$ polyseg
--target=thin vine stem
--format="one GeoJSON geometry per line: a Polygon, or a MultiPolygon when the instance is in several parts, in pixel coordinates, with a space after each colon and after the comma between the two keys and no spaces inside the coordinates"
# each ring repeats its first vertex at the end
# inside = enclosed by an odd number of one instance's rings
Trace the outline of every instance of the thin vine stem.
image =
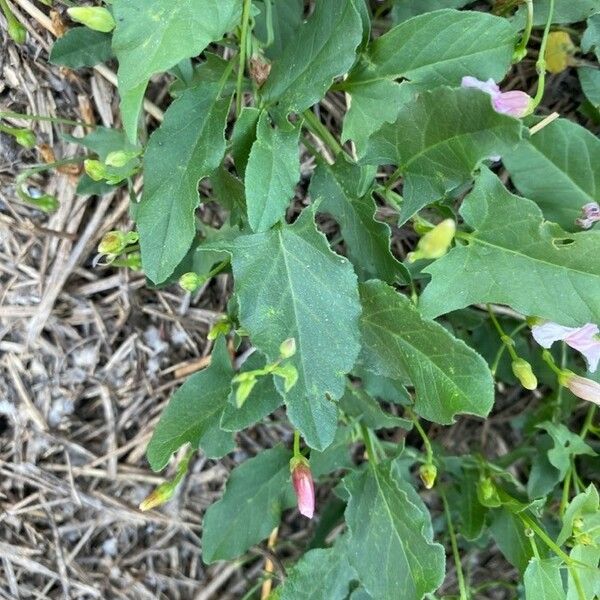
{"type": "Polygon", "coordinates": [[[467,590],[458,546],[456,534],[454,529],[450,510],[446,496],[443,490],[440,490],[440,496],[443,503],[445,516],[451,543],[452,552],[457,575],[460,598],[460,600],[468,600],[469,596],[467,590]]]}
{"type": "Polygon", "coordinates": [[[530,113],[534,111],[541,102],[544,94],[546,71],[545,53],[549,34],[555,7],[555,0],[550,0],[548,15],[539,51],[538,59],[536,63],[536,71],[538,75],[538,86],[530,108],[530,113]]]}
{"type": "Polygon", "coordinates": [[[239,54],[239,61],[236,86],[236,113],[239,117],[242,108],[243,100],[243,81],[246,64],[247,39],[250,19],[251,0],[243,0],[243,5],[241,23],[240,45],[239,54]]]}

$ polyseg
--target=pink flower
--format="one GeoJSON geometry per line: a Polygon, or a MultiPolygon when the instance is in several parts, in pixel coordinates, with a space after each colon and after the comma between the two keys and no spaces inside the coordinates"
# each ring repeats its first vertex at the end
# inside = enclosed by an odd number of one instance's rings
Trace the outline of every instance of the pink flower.
{"type": "Polygon", "coordinates": [[[591,202],[582,206],[581,211],[583,217],[576,219],[576,224],[585,229],[590,229],[594,222],[600,221],[600,205],[596,202],[591,202]]]}
{"type": "Polygon", "coordinates": [[[511,116],[519,118],[525,116],[528,112],[532,100],[530,96],[524,92],[520,91],[514,91],[502,92],[497,84],[491,78],[486,81],[482,81],[470,76],[466,76],[462,78],[461,85],[464,88],[476,88],[490,95],[492,100],[492,104],[495,111],[502,114],[507,114],[511,116]]]}
{"type": "Polygon", "coordinates": [[[310,519],[313,517],[315,504],[314,486],[310,467],[306,459],[301,459],[293,458],[290,462],[292,473],[292,481],[297,499],[298,508],[300,513],[310,519]]]}
{"type": "Polygon", "coordinates": [[[577,375],[569,371],[565,371],[563,375],[560,378],[560,383],[568,388],[572,393],[578,397],[596,404],[600,406],[600,383],[577,375]]]}
{"type": "Polygon", "coordinates": [[[580,352],[585,357],[588,369],[592,373],[596,371],[600,358],[600,344],[599,329],[597,325],[590,323],[578,328],[565,327],[555,323],[548,321],[532,327],[532,334],[537,343],[546,348],[550,348],[553,343],[559,340],[563,341],[572,348],[580,352]]]}

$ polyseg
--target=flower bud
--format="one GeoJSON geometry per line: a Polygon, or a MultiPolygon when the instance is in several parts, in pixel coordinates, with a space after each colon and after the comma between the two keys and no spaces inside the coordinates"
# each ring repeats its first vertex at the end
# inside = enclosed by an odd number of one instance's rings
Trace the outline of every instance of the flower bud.
{"type": "Polygon", "coordinates": [[[187,272],[180,277],[179,281],[179,285],[186,291],[192,293],[199,287],[203,284],[206,279],[193,272],[187,272]]]}
{"type": "Polygon", "coordinates": [[[36,136],[31,130],[27,129],[15,129],[13,134],[17,143],[25,148],[29,149],[33,148],[36,144],[36,136]]]}
{"type": "Polygon", "coordinates": [[[408,254],[408,262],[414,262],[420,259],[436,259],[445,255],[448,251],[456,232],[456,225],[454,220],[450,219],[446,219],[437,225],[420,238],[415,251],[408,254]]]}
{"type": "Polygon", "coordinates": [[[419,469],[419,476],[424,485],[426,489],[432,489],[435,483],[437,474],[437,467],[433,464],[422,464],[419,469]]]}
{"type": "Polygon", "coordinates": [[[483,506],[490,507],[497,507],[501,505],[501,501],[495,485],[489,476],[479,480],[477,487],[477,495],[480,502],[483,506]]]}
{"type": "Polygon", "coordinates": [[[225,316],[216,321],[209,331],[207,336],[208,340],[214,340],[221,335],[227,335],[231,329],[231,324],[227,316],[225,316]]]}
{"type": "Polygon", "coordinates": [[[26,39],[26,29],[20,22],[15,19],[8,19],[7,31],[9,35],[13,40],[16,44],[21,44],[25,43],[26,39]]]}
{"type": "Polygon", "coordinates": [[[112,14],[105,7],[73,7],[66,10],[72,20],[82,24],[93,30],[107,33],[113,30],[116,24],[112,14]]]}
{"type": "Polygon", "coordinates": [[[285,359],[290,358],[295,355],[296,351],[296,343],[295,338],[289,338],[282,342],[279,348],[280,356],[281,359],[285,359]]]}
{"type": "Polygon", "coordinates": [[[109,175],[105,165],[100,160],[86,159],[84,162],[84,168],[86,173],[92,180],[96,181],[100,181],[106,179],[109,175]]]}
{"type": "Polygon", "coordinates": [[[97,249],[100,254],[112,254],[117,255],[121,253],[128,244],[128,238],[127,233],[119,230],[114,230],[106,233],[101,240],[97,249]]]}
{"type": "Polygon", "coordinates": [[[572,371],[564,370],[559,377],[559,382],[570,390],[575,396],[594,403],[600,406],[600,383],[590,379],[576,375],[572,371]]]}
{"type": "Polygon", "coordinates": [[[515,376],[524,388],[530,390],[535,390],[537,387],[537,379],[534,373],[533,373],[531,365],[525,360],[521,358],[517,358],[512,363],[512,370],[515,376]]]}
{"type": "Polygon", "coordinates": [[[112,167],[119,168],[125,166],[128,162],[137,157],[141,153],[137,150],[129,151],[114,151],[109,153],[106,158],[105,164],[112,167]]]}
{"type": "Polygon", "coordinates": [[[315,500],[314,485],[309,463],[304,457],[293,457],[290,461],[290,468],[292,476],[292,481],[297,499],[298,508],[300,513],[310,519],[314,516],[315,500]]]}
{"type": "Polygon", "coordinates": [[[171,498],[177,486],[171,480],[160,485],[140,503],[139,508],[142,511],[147,511],[163,504],[171,498]]]}

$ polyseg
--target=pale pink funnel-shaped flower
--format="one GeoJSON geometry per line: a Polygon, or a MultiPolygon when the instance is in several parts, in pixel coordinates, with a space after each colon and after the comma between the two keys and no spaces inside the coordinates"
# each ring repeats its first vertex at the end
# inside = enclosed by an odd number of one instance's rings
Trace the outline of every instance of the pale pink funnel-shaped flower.
{"type": "Polygon", "coordinates": [[[600,344],[599,329],[597,325],[590,323],[578,328],[566,327],[549,321],[532,327],[532,334],[537,343],[546,348],[550,348],[553,343],[559,340],[563,341],[572,348],[578,351],[585,357],[588,369],[592,373],[596,371],[600,358],[600,344]]]}
{"type": "Polygon", "coordinates": [[[600,385],[598,382],[570,373],[564,382],[565,384],[572,393],[578,397],[596,404],[600,406],[600,385]]]}
{"type": "Polygon", "coordinates": [[[576,224],[585,229],[590,229],[594,223],[600,221],[600,205],[596,202],[591,202],[582,206],[581,211],[583,217],[576,219],[576,224]]]}
{"type": "Polygon", "coordinates": [[[462,77],[461,86],[465,88],[475,88],[485,92],[491,96],[493,108],[497,112],[519,118],[527,114],[532,98],[523,91],[516,91],[502,92],[497,84],[491,78],[486,81],[482,81],[470,76],[462,77]]]}
{"type": "Polygon", "coordinates": [[[315,501],[314,486],[311,471],[309,466],[299,462],[292,471],[292,482],[296,494],[298,507],[300,513],[310,519],[314,514],[315,501]]]}

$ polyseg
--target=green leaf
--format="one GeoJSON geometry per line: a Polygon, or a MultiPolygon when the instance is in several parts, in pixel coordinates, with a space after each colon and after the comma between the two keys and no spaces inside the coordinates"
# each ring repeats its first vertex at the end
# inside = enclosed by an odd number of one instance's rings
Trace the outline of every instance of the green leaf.
{"type": "Polygon", "coordinates": [[[241,12],[241,3],[236,0],[146,0],[113,0],[114,15],[117,22],[113,37],[113,48],[119,61],[118,84],[124,128],[132,142],[136,139],[138,118],[147,84],[152,75],[167,70],[186,58],[198,55],[212,42],[220,39],[238,23],[241,12]]]}
{"type": "MultiPolygon", "coordinates": [[[[289,360],[299,371],[298,383],[284,395],[289,417],[312,448],[323,449],[334,439],[337,420],[337,407],[333,401],[343,394],[346,374],[351,370],[359,351],[358,319],[360,312],[355,276],[348,261],[332,252],[324,236],[315,229],[313,209],[306,209],[293,225],[280,225],[266,232],[239,237],[229,244],[218,247],[232,252],[232,264],[236,288],[239,298],[240,322],[258,349],[271,361],[278,359],[280,342],[293,337],[297,346],[296,354],[289,360]]],[[[279,392],[284,392],[280,381],[276,382],[279,392]]]]}
{"type": "Polygon", "coordinates": [[[97,126],[92,132],[82,137],[76,137],[66,134],[62,134],[61,137],[66,140],[80,145],[90,150],[97,155],[101,161],[104,161],[111,152],[121,150],[128,151],[136,149],[136,146],[129,143],[124,132],[120,130],[97,126]]]}
{"type": "Polygon", "coordinates": [[[282,510],[294,505],[293,489],[290,483],[289,461],[292,455],[284,446],[279,445],[271,449],[263,451],[252,459],[246,461],[232,471],[222,499],[208,508],[203,521],[202,550],[204,562],[210,563],[220,560],[230,560],[241,555],[254,545],[266,538],[279,523],[282,510]]]}
{"type": "Polygon", "coordinates": [[[545,600],[565,600],[566,595],[563,587],[560,568],[561,569],[562,560],[558,558],[541,559],[533,557],[530,561],[524,574],[525,596],[526,600],[538,600],[542,598],[545,600]]]}
{"type": "MultiPolygon", "coordinates": [[[[411,87],[396,83],[397,78],[407,79],[422,90],[443,85],[459,86],[464,75],[471,75],[483,80],[492,79],[500,81],[509,69],[516,40],[516,33],[507,20],[486,13],[450,10],[440,10],[421,15],[402,23],[377,39],[370,45],[367,53],[359,65],[353,69],[343,88],[352,94],[352,103],[344,121],[343,139],[355,139],[362,154],[367,138],[384,123],[394,121],[400,106],[410,100],[411,87]]],[[[425,3],[418,1],[419,8],[425,3]]],[[[438,1],[438,7],[444,4],[438,1]]]]}
{"type": "Polygon", "coordinates": [[[224,337],[217,341],[213,351],[211,364],[203,371],[193,374],[175,393],[163,413],[147,448],[147,457],[152,469],[157,472],[166,466],[172,454],[188,442],[195,448],[201,448],[208,457],[219,458],[234,449],[233,434],[220,430],[219,423],[231,389],[231,380],[233,373],[224,337]]]}
{"type": "Polygon", "coordinates": [[[403,600],[421,600],[424,594],[432,592],[442,583],[444,576],[445,553],[442,545],[432,542],[433,535],[429,512],[413,488],[400,477],[393,463],[388,462],[379,464],[351,474],[343,480],[351,496],[346,511],[346,521],[351,535],[348,545],[348,560],[358,573],[358,579],[375,600],[387,600],[398,597],[398,590],[402,591],[403,600]]]}
{"type": "Polygon", "coordinates": [[[463,526],[459,529],[462,536],[471,541],[478,539],[481,535],[485,524],[485,517],[488,510],[478,501],[477,490],[477,486],[479,479],[479,474],[476,470],[463,467],[461,470],[461,474],[457,481],[457,487],[452,490],[454,493],[454,506],[459,507],[459,517],[463,526]]]}
{"type": "Polygon", "coordinates": [[[300,178],[299,139],[300,128],[291,128],[287,130],[272,125],[267,112],[263,112],[258,121],[256,133],[256,140],[252,146],[245,172],[245,179],[248,219],[251,229],[256,232],[263,232],[285,217],[286,209],[294,195],[295,186],[300,178]]]}
{"type": "Polygon", "coordinates": [[[579,231],[574,219],[580,217],[581,207],[587,203],[600,200],[600,171],[591,166],[600,163],[600,140],[586,129],[566,119],[557,119],[527,140],[522,141],[512,152],[503,155],[503,161],[516,188],[525,196],[536,202],[542,210],[546,219],[556,222],[568,231],[579,231]]]}
{"type": "Polygon", "coordinates": [[[343,542],[338,539],[334,547],[327,549],[314,549],[306,553],[290,571],[280,591],[280,600],[345,600],[347,596],[350,582],[356,578],[355,570],[349,565],[343,542]]]}
{"type": "Polygon", "coordinates": [[[310,18],[299,28],[294,36],[284,48],[279,58],[273,64],[271,72],[261,91],[263,101],[282,116],[292,112],[302,112],[320,100],[330,86],[334,78],[344,74],[353,64],[355,57],[355,50],[362,38],[362,22],[353,0],[319,0],[310,18]]]}
{"type": "MultiPolygon", "coordinates": [[[[595,14],[600,12],[600,0],[555,0],[555,4],[552,19],[552,23],[559,24],[568,24],[583,21],[595,14]]],[[[544,26],[547,20],[550,6],[550,0],[535,0],[534,21],[535,26],[544,26]]],[[[515,16],[515,22],[523,24],[525,21],[526,7],[522,6],[515,16]]]]}
{"type": "Polygon", "coordinates": [[[596,67],[587,67],[583,66],[578,69],[578,75],[583,92],[592,105],[597,108],[600,107],[600,70],[596,67]]]}
{"type": "MultiPolygon", "coordinates": [[[[557,539],[558,544],[562,546],[573,533],[575,519],[579,518],[585,519],[599,515],[600,501],[598,491],[594,485],[590,484],[588,488],[583,492],[574,497],[569,504],[563,518],[563,525],[557,539]]],[[[600,535],[599,529],[597,535],[600,535]]]]}
{"type": "Polygon", "coordinates": [[[581,39],[581,49],[585,52],[589,52],[595,49],[596,56],[600,61],[600,14],[596,14],[587,20],[587,27],[581,39]]]}
{"type": "Polygon", "coordinates": [[[314,479],[318,479],[323,476],[339,469],[349,469],[353,467],[353,463],[350,456],[350,451],[349,447],[352,441],[352,431],[350,427],[340,426],[337,430],[334,440],[323,452],[312,450],[310,454],[310,465],[312,473],[314,479]]]}
{"type": "Polygon", "coordinates": [[[402,106],[395,124],[386,124],[369,139],[363,161],[372,164],[396,164],[404,177],[403,195],[404,199],[401,209],[401,223],[405,221],[426,205],[443,197],[446,193],[471,180],[473,171],[480,161],[490,156],[509,152],[521,138],[523,127],[517,119],[496,113],[493,109],[488,95],[478,90],[470,89],[452,89],[444,87],[422,93],[413,101],[402,106]]]}
{"type": "Polygon", "coordinates": [[[533,558],[532,548],[529,540],[525,533],[525,527],[520,519],[506,508],[501,508],[492,511],[493,517],[489,527],[490,533],[504,557],[522,573],[526,570],[529,562],[533,558]]]}
{"type": "Polygon", "coordinates": [[[340,408],[348,415],[354,417],[368,427],[374,429],[400,427],[410,431],[412,424],[409,420],[395,416],[384,411],[379,402],[372,398],[363,390],[359,388],[348,387],[345,394],[340,401],[340,408]]]}
{"type": "MultiPolygon", "coordinates": [[[[233,389],[228,403],[225,407],[221,419],[220,427],[227,431],[240,431],[261,420],[276,410],[282,403],[282,399],[275,387],[272,376],[258,377],[256,383],[249,396],[245,401],[241,408],[237,408],[235,401],[235,393],[233,389]]],[[[245,362],[240,372],[244,372],[259,369],[265,367],[265,361],[255,351],[245,362]]]]}
{"type": "Polygon", "coordinates": [[[469,3],[469,0],[393,0],[393,6],[391,12],[394,23],[400,23],[420,14],[427,13],[441,9],[448,8],[458,9],[469,3]]]}
{"type": "Polygon", "coordinates": [[[93,30],[86,27],[75,27],[56,40],[52,47],[49,58],[51,63],[72,68],[91,67],[108,60],[112,57],[111,35],[93,30]]]}
{"type": "Polygon", "coordinates": [[[419,305],[422,312],[430,318],[476,303],[488,302],[506,304],[525,315],[534,315],[568,326],[579,326],[583,323],[600,321],[600,262],[596,260],[600,241],[600,232],[595,231],[567,234],[554,225],[543,221],[542,215],[535,203],[509,193],[494,174],[485,168],[478,178],[474,189],[463,202],[461,213],[466,223],[476,230],[469,236],[467,245],[458,245],[445,256],[423,270],[431,274],[432,280],[423,293],[419,305]]]}
{"type": "Polygon", "coordinates": [[[529,498],[540,498],[549,494],[562,479],[560,471],[550,463],[548,456],[548,451],[552,449],[554,444],[551,437],[547,435],[542,435],[536,440],[535,447],[536,453],[533,455],[531,467],[527,483],[527,490],[529,498]]]}
{"type": "MultiPolygon", "coordinates": [[[[276,60],[280,57],[285,47],[296,34],[303,21],[304,4],[303,0],[279,0],[276,2],[271,2],[271,12],[273,35],[270,45],[266,46],[265,51],[266,56],[271,59],[276,60]]],[[[258,0],[255,4],[260,10],[260,14],[255,17],[255,26],[253,32],[261,42],[266,44],[269,40],[268,27],[268,18],[265,0],[258,0]]]]}
{"type": "Polygon", "coordinates": [[[375,220],[374,215],[376,206],[368,192],[374,177],[374,169],[357,166],[341,158],[332,166],[319,159],[311,181],[309,192],[314,202],[321,201],[318,206],[319,212],[330,213],[340,225],[341,231],[348,248],[348,254],[360,279],[376,277],[391,283],[404,276],[400,263],[392,255],[390,249],[390,237],[391,231],[388,225],[375,220]]]}
{"type": "Polygon", "coordinates": [[[554,447],[547,452],[548,460],[555,468],[559,470],[561,480],[565,477],[567,470],[570,468],[572,459],[576,456],[581,455],[588,455],[595,456],[596,454],[591,447],[582,440],[580,436],[572,432],[564,425],[560,423],[556,424],[547,421],[537,425],[538,428],[546,430],[554,442],[554,447]]]}
{"type": "Polygon", "coordinates": [[[144,158],[144,192],[136,213],[144,270],[149,279],[157,284],[165,281],[188,251],[196,231],[195,210],[199,204],[198,183],[219,166],[225,151],[224,131],[232,95],[225,93],[228,71],[226,62],[214,58],[204,66],[205,78],[199,85],[185,90],[179,98],[174,101],[166,112],[164,122],[151,136],[144,158]]]}
{"type": "Polygon", "coordinates": [[[258,108],[244,106],[241,112],[235,123],[232,135],[232,147],[231,151],[237,173],[242,177],[244,176],[250,154],[251,149],[256,139],[256,133],[258,120],[262,113],[258,108]]]}
{"type": "MultiPolygon", "coordinates": [[[[600,569],[598,568],[600,559],[600,548],[597,543],[593,546],[587,546],[579,544],[573,547],[569,555],[571,559],[575,562],[569,571],[568,576],[568,589],[566,600],[581,600],[581,598],[589,598],[596,599],[600,593],[600,569]],[[583,595],[580,594],[577,586],[573,577],[573,572],[577,573],[583,595]]],[[[596,526],[600,526],[599,522],[596,526]]]]}
{"type": "Polygon", "coordinates": [[[402,381],[409,379],[416,390],[415,409],[418,414],[425,418],[438,423],[451,423],[456,413],[467,413],[486,416],[491,409],[494,397],[493,382],[489,369],[483,358],[439,324],[424,319],[410,300],[382,282],[372,281],[360,286],[363,314],[361,324],[364,360],[367,367],[376,373],[402,381]]]}

